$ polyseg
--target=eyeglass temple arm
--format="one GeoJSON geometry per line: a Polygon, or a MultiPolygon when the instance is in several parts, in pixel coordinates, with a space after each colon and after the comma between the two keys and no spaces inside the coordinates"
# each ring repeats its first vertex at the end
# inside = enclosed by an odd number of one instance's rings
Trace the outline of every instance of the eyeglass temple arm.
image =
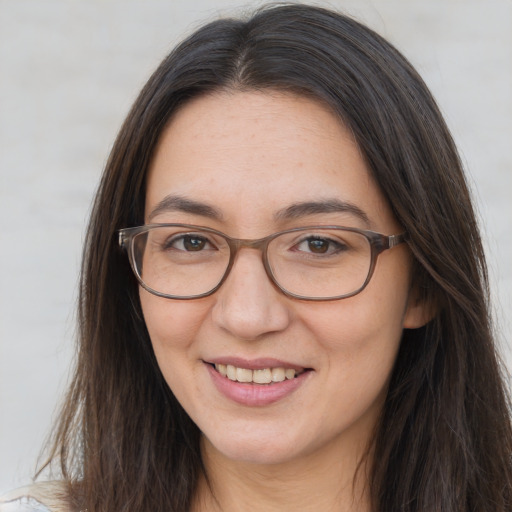
{"type": "Polygon", "coordinates": [[[403,233],[395,235],[390,235],[387,237],[388,243],[388,248],[390,249],[406,241],[407,239],[407,233],[403,233]]]}
{"type": "Polygon", "coordinates": [[[125,249],[126,249],[127,245],[126,245],[129,239],[129,235],[123,230],[119,230],[118,235],[118,244],[120,248],[125,249]]]}

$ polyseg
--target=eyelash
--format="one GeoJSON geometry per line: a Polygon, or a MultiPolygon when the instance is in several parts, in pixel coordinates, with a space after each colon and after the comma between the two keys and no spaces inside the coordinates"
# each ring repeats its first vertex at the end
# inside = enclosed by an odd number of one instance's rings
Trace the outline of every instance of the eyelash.
{"type": "MultiPolygon", "coordinates": [[[[317,241],[322,242],[328,244],[327,250],[328,254],[326,255],[333,255],[343,251],[347,249],[347,246],[331,238],[319,236],[312,235],[303,238],[296,244],[293,247],[298,249],[301,244],[305,243],[310,244],[317,241]],[[332,250],[329,249],[333,246],[332,250]]],[[[311,250],[309,251],[302,251],[307,252],[310,254],[317,255],[319,254],[311,250]]],[[[321,255],[325,255],[327,253],[321,253],[321,255]]]]}
{"type": "MultiPolygon", "coordinates": [[[[183,234],[173,235],[169,240],[168,238],[162,246],[163,250],[170,250],[174,249],[186,252],[195,252],[193,251],[189,251],[185,248],[177,248],[174,246],[178,243],[185,244],[187,239],[190,240],[199,240],[207,245],[214,247],[215,246],[210,239],[202,235],[186,233],[187,234],[183,234]]],[[[201,247],[201,251],[203,250],[201,247]]]]}

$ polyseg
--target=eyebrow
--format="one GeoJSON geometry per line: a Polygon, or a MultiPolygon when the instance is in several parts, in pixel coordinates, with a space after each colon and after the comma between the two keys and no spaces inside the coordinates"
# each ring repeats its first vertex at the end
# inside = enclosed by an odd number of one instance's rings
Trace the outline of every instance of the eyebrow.
{"type": "Polygon", "coordinates": [[[169,195],[162,199],[151,212],[148,217],[148,221],[150,221],[159,214],[170,212],[182,212],[202,216],[216,220],[222,220],[223,216],[220,210],[205,203],[199,202],[179,196],[169,195]]]}
{"type": "MultiPolygon", "coordinates": [[[[275,213],[274,218],[277,221],[283,221],[292,220],[311,215],[327,213],[348,213],[358,218],[368,226],[372,225],[368,216],[361,208],[349,202],[334,198],[318,201],[299,202],[282,209],[275,213]]],[[[148,221],[150,221],[159,214],[171,212],[183,212],[201,216],[217,220],[222,220],[223,216],[221,211],[215,207],[201,202],[175,195],[169,195],[162,199],[151,212],[148,217],[148,221]]]]}
{"type": "Polygon", "coordinates": [[[361,208],[352,203],[334,198],[318,201],[312,201],[295,203],[277,212],[274,216],[276,220],[291,220],[310,215],[330,213],[348,213],[358,218],[368,226],[372,225],[368,216],[361,208]]]}

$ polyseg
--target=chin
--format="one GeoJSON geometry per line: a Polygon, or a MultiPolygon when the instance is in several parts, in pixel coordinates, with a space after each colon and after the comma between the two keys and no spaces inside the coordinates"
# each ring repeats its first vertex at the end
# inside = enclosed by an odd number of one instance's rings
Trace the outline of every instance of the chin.
{"type": "Polygon", "coordinates": [[[269,437],[265,436],[245,437],[235,436],[228,438],[217,439],[213,436],[209,438],[205,436],[205,447],[207,452],[215,452],[224,458],[230,460],[248,464],[265,465],[276,465],[286,463],[298,457],[297,443],[293,442],[288,438],[284,439],[282,435],[269,437]]]}

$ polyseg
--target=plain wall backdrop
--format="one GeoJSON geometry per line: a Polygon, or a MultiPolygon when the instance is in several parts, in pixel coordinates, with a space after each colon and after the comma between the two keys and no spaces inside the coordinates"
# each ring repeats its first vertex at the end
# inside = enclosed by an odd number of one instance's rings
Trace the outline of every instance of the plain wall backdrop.
{"type": "MultiPolygon", "coordinates": [[[[66,383],[74,349],[74,312],[82,239],[93,193],[118,128],[143,83],[174,44],[205,20],[228,14],[246,12],[263,3],[226,0],[0,0],[0,283],[0,492],[28,482],[33,472],[37,456],[66,383]]],[[[335,0],[315,3],[348,12],[389,39],[413,62],[435,95],[458,144],[480,212],[488,255],[500,338],[508,364],[511,369],[512,266],[512,0],[335,0]]]]}

